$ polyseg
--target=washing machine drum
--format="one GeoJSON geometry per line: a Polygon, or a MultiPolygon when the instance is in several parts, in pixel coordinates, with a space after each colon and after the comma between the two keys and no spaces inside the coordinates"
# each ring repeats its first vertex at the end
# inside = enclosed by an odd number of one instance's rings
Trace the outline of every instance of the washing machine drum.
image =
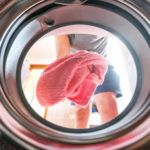
{"type": "Polygon", "coordinates": [[[134,148],[148,144],[150,137],[149,138],[150,128],[150,120],[149,116],[150,110],[150,68],[149,70],[150,59],[150,2],[147,0],[140,1],[136,0],[123,1],[105,0],[56,0],[50,1],[36,0],[25,0],[21,1],[17,0],[12,0],[8,1],[2,0],[0,3],[0,82],[0,125],[2,133],[10,138],[15,142],[28,149],[69,149],[86,149],[90,150],[97,149],[109,149],[134,148]],[[33,110],[27,101],[22,89],[21,80],[21,69],[25,58],[29,50],[37,40],[46,35],[52,35],[67,34],[76,31],[77,33],[84,32],[99,34],[99,31],[105,31],[116,37],[128,48],[130,54],[134,60],[136,73],[136,84],[131,101],[124,111],[113,120],[103,125],[87,129],[73,129],[60,126],[45,120],[33,110]]]}

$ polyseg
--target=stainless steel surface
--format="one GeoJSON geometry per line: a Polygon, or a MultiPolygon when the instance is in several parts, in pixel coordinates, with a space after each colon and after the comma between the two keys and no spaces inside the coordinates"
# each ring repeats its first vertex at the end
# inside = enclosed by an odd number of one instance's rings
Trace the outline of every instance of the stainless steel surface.
{"type": "Polygon", "coordinates": [[[13,2],[9,8],[10,9],[5,9],[0,15],[0,82],[1,86],[0,93],[0,107],[1,111],[0,116],[1,121],[0,126],[1,130],[11,138],[18,143],[29,149],[38,149],[81,149],[118,149],[128,147],[134,145],[144,138],[147,138],[150,132],[150,120],[149,116],[150,110],[150,82],[149,78],[150,74],[149,66],[150,56],[150,34],[149,17],[148,12],[143,9],[138,9],[133,2],[129,1],[98,0],[96,1],[90,0],[82,5],[72,5],[66,6],[54,3],[54,1],[36,0],[18,0],[13,2]],[[136,63],[138,78],[137,88],[130,105],[121,115],[111,122],[100,127],[94,128],[90,130],[74,130],[63,128],[47,122],[41,118],[30,108],[25,99],[21,89],[20,80],[20,70],[23,59],[30,46],[43,34],[58,28],[61,26],[65,26],[76,23],[83,24],[88,24],[99,27],[102,27],[113,33],[126,43],[130,49],[136,63]],[[47,26],[44,21],[47,16],[50,17],[53,23],[47,26]],[[105,14],[103,18],[99,14],[105,14]]]}

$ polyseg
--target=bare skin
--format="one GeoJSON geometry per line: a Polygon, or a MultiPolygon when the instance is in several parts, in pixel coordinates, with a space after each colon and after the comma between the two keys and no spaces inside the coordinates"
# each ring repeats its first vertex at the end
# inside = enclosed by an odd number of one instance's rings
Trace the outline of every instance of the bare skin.
{"type": "Polygon", "coordinates": [[[76,108],[76,121],[75,128],[79,129],[84,128],[88,128],[89,126],[88,125],[88,121],[90,116],[91,110],[91,105],[89,104],[84,108],[76,108]]]}
{"type": "Polygon", "coordinates": [[[97,107],[99,113],[101,117],[101,122],[102,124],[106,123],[111,120],[115,118],[118,114],[118,112],[116,100],[116,94],[113,92],[103,92],[105,93],[101,93],[96,95],[95,96],[94,100],[97,107]]]}
{"type": "Polygon", "coordinates": [[[70,44],[69,39],[67,35],[63,35],[55,37],[56,44],[57,54],[57,59],[58,59],[66,55],[70,54],[70,44]]]}

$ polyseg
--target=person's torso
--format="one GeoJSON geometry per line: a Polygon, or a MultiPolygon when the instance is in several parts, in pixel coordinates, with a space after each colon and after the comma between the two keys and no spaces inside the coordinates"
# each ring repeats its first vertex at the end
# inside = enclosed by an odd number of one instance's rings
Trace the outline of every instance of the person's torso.
{"type": "Polygon", "coordinates": [[[98,53],[104,56],[106,56],[107,51],[106,48],[108,40],[108,37],[101,36],[101,37],[96,35],[86,34],[70,34],[69,37],[70,42],[71,46],[71,50],[73,51],[78,50],[82,50],[93,51],[98,53]]]}

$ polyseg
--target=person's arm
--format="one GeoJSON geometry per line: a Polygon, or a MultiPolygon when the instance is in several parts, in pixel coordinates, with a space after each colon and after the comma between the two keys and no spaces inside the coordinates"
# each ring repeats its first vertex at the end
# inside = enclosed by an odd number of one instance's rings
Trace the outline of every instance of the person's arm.
{"type": "Polygon", "coordinates": [[[55,37],[56,45],[57,55],[57,59],[58,59],[66,55],[70,54],[70,43],[68,35],[59,35],[61,36],[57,36],[55,37]]]}

